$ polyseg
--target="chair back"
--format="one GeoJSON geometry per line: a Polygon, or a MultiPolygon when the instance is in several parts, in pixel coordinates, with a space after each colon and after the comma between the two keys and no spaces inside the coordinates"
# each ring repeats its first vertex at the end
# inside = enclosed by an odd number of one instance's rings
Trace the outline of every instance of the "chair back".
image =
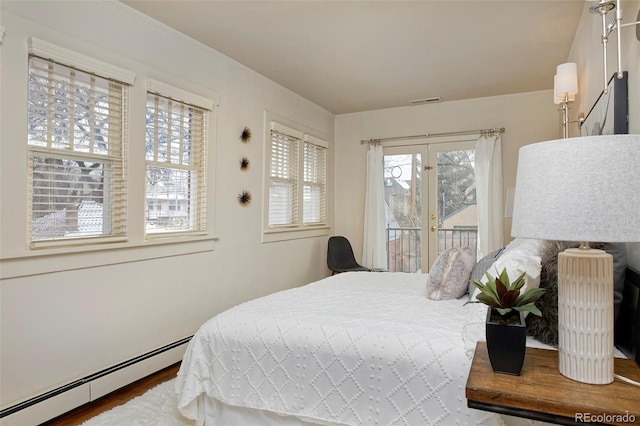
{"type": "Polygon", "coordinates": [[[333,236],[328,239],[327,264],[330,270],[335,271],[339,271],[360,266],[356,260],[350,242],[343,236],[333,236]]]}

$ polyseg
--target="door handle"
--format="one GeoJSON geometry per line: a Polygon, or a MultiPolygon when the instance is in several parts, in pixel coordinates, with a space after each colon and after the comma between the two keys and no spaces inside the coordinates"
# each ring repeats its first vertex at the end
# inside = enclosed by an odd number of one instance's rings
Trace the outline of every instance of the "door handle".
{"type": "Polygon", "coordinates": [[[438,228],[434,225],[432,225],[430,229],[432,231],[430,232],[435,232],[437,229],[438,228]]]}

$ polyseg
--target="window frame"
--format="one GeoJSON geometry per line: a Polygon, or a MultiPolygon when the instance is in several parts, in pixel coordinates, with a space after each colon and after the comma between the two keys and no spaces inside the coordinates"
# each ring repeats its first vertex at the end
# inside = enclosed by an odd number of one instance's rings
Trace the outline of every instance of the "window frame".
{"type": "MultiPolygon", "coordinates": [[[[87,78],[92,82],[94,78],[100,80],[100,84],[117,85],[119,91],[121,124],[115,131],[120,135],[112,147],[109,142],[107,152],[103,154],[92,153],[94,144],[91,138],[85,150],[74,149],[75,141],[69,140],[72,149],[50,146],[53,142],[48,139],[37,144],[26,140],[26,152],[28,165],[26,186],[28,223],[26,241],[28,250],[49,249],[59,247],[94,246],[102,244],[127,241],[127,228],[128,224],[126,179],[127,171],[127,137],[129,91],[136,75],[123,69],[36,38],[30,38],[28,48],[28,75],[32,72],[32,58],[35,64],[33,68],[35,70],[39,61],[49,69],[50,78],[55,78],[55,67],[69,74],[70,82],[66,83],[63,77],[60,81],[76,91],[86,83],[73,83],[74,72],[80,73],[80,80],[87,78]],[[34,208],[35,180],[34,159],[40,157],[74,162],[79,166],[78,161],[96,164],[100,163],[103,173],[114,174],[104,182],[103,188],[123,188],[118,189],[108,211],[103,214],[115,220],[109,220],[109,233],[81,236],[53,236],[48,238],[34,239],[34,208]]],[[[70,97],[70,112],[66,123],[74,123],[78,118],[74,113],[76,98],[70,97]]],[[[91,119],[88,125],[93,128],[96,111],[92,109],[89,115],[91,119]]],[[[100,89],[94,89],[88,95],[92,100],[95,93],[100,93],[100,89]]],[[[46,130],[50,133],[52,124],[46,124],[46,130]]],[[[105,191],[105,196],[111,197],[113,193],[105,191]]],[[[31,116],[29,111],[26,116],[31,116]]]]}
{"type": "Polygon", "coordinates": [[[264,126],[264,175],[263,198],[263,225],[262,242],[265,243],[295,239],[316,237],[328,235],[330,230],[329,183],[329,149],[330,145],[327,137],[307,127],[270,112],[266,110],[264,126]],[[272,151],[272,130],[296,139],[297,147],[297,157],[296,190],[295,197],[297,205],[293,207],[297,212],[297,218],[294,223],[282,225],[270,225],[270,194],[272,151]],[[324,221],[306,223],[304,216],[305,160],[305,144],[313,145],[323,149],[324,155],[324,174],[323,191],[324,202],[320,202],[323,209],[324,221]]]}
{"type": "Polygon", "coordinates": [[[327,215],[327,174],[328,144],[324,140],[305,134],[303,140],[302,155],[304,168],[302,172],[302,178],[301,182],[302,190],[302,221],[303,226],[324,226],[328,224],[327,215]],[[320,199],[317,208],[318,210],[319,220],[315,221],[308,221],[305,215],[306,206],[305,205],[305,190],[307,187],[316,188],[320,194],[320,199]],[[319,162],[320,169],[314,166],[313,180],[307,180],[308,175],[307,173],[308,169],[306,166],[308,149],[315,154],[311,155],[314,164],[317,166],[319,162]]]}
{"type": "MultiPolygon", "coordinates": [[[[193,140],[190,152],[192,164],[188,165],[176,164],[170,161],[171,155],[168,154],[165,162],[160,162],[156,159],[152,160],[148,159],[145,152],[145,194],[144,198],[145,208],[145,221],[144,234],[146,240],[207,235],[208,214],[207,203],[208,198],[207,193],[208,164],[207,163],[209,118],[214,106],[214,101],[154,79],[148,79],[145,106],[146,111],[150,97],[165,99],[170,103],[176,101],[182,108],[191,109],[202,115],[201,140],[193,140]],[[192,194],[195,199],[189,197],[189,204],[195,208],[192,228],[181,230],[157,232],[149,232],[146,219],[149,210],[147,206],[148,196],[147,176],[146,172],[149,167],[154,167],[186,171],[193,173],[196,183],[196,187],[192,194]]],[[[145,147],[146,145],[146,133],[148,124],[145,119],[145,147]]],[[[169,205],[169,210],[176,211],[175,206],[169,205]]]]}
{"type": "MultiPolygon", "coordinates": [[[[142,71],[167,78],[174,86],[169,85],[147,78],[136,81],[136,74],[113,63],[130,63],[124,57],[107,62],[30,36],[26,41],[24,76],[30,68],[25,64],[29,54],[130,84],[125,116],[127,124],[122,135],[132,142],[126,145],[126,163],[124,168],[127,179],[127,195],[126,236],[117,238],[102,238],[103,244],[94,243],[70,244],[65,241],[41,246],[37,250],[29,246],[29,230],[25,228],[20,239],[24,248],[3,250],[2,259],[12,261],[11,265],[3,268],[1,277],[15,277],[90,267],[101,266],[180,255],[214,251],[214,242],[219,239],[214,233],[214,211],[211,202],[207,201],[206,218],[206,230],[201,233],[181,235],[174,234],[165,238],[145,239],[144,230],[145,195],[144,186],[139,184],[145,175],[144,149],[139,149],[138,137],[144,138],[146,94],[145,87],[165,88],[170,96],[195,104],[204,103],[209,107],[208,120],[211,125],[206,129],[207,149],[205,160],[207,164],[215,164],[215,150],[219,93],[212,88],[195,84],[171,75],[166,75],[151,66],[142,65],[142,71]],[[32,263],[28,259],[43,258],[42,262],[32,263]],[[83,256],[66,257],[62,255],[82,253],[83,256]],[[175,86],[187,87],[190,91],[179,89],[175,86]],[[100,255],[106,251],[110,252],[108,256],[100,255]],[[202,95],[193,95],[194,91],[202,95]]],[[[215,200],[215,185],[206,183],[206,200],[215,200]]],[[[25,125],[24,160],[29,161],[25,125]]],[[[28,182],[26,174],[23,181],[24,194],[28,192],[28,182]]],[[[29,210],[31,202],[26,196],[25,213],[29,210]]],[[[92,55],[92,46],[87,45],[85,51],[92,55]]],[[[28,217],[24,225],[31,227],[28,217]]],[[[209,167],[208,176],[215,176],[209,167]]],[[[27,89],[27,78],[25,77],[25,94],[27,89]]],[[[25,109],[28,104],[25,97],[25,109]]]]}

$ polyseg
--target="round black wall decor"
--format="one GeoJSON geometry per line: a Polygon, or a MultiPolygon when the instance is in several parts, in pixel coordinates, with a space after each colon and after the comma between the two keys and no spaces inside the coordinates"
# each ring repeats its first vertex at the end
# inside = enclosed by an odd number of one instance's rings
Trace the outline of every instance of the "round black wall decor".
{"type": "Polygon", "coordinates": [[[246,127],[245,126],[240,136],[240,140],[244,143],[248,143],[251,139],[252,134],[250,128],[246,127]]]}
{"type": "Polygon", "coordinates": [[[252,197],[250,193],[250,192],[245,190],[237,196],[238,201],[241,205],[245,206],[251,203],[252,197]]]}
{"type": "Polygon", "coordinates": [[[242,157],[242,158],[240,161],[240,169],[243,171],[245,171],[249,169],[250,164],[250,160],[246,157],[242,157]]]}

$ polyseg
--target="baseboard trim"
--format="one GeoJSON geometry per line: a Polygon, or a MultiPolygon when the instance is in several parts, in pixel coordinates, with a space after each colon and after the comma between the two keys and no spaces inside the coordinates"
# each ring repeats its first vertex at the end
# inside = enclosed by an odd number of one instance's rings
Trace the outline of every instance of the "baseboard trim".
{"type": "Polygon", "coordinates": [[[4,418],[41,403],[88,384],[99,379],[122,370],[139,363],[186,344],[190,341],[193,336],[189,336],[128,360],[82,378],[16,404],[0,411],[0,419],[4,418]]]}

